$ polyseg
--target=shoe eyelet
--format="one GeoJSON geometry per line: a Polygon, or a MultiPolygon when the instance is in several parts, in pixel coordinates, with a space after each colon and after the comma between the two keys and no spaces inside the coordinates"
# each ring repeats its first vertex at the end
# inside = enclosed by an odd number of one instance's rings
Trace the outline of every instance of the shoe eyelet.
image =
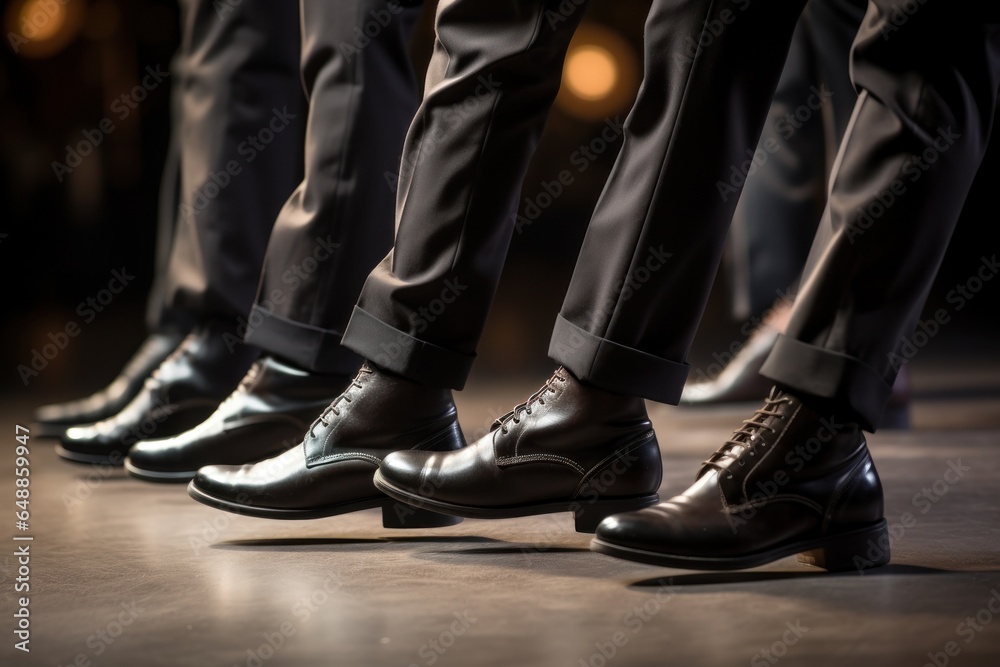
{"type": "Polygon", "coordinates": [[[739,466],[742,467],[746,466],[745,465],[745,461],[744,460],[740,460],[739,462],[739,466]]]}

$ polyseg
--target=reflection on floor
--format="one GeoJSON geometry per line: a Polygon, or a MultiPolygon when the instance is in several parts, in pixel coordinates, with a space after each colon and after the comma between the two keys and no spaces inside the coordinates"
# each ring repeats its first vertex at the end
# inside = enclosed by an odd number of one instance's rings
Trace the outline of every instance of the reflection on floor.
{"type": "MultiPolygon", "coordinates": [[[[149,485],[99,467],[72,465],[57,459],[48,440],[31,441],[31,656],[14,651],[10,632],[18,565],[10,547],[3,556],[5,637],[0,656],[3,665],[365,665],[564,665],[574,667],[613,665],[945,665],[1000,665],[1000,412],[996,395],[974,394],[959,398],[930,395],[915,408],[916,431],[876,433],[870,440],[887,490],[887,517],[893,526],[893,563],[877,571],[831,575],[787,559],[757,570],[727,573],[688,572],[633,564],[588,552],[589,536],[572,532],[569,515],[488,522],[473,519],[447,529],[408,532],[383,530],[376,511],[310,522],[280,522],[227,515],[190,501],[181,486],[149,485]]],[[[664,496],[684,489],[702,459],[725,439],[747,409],[687,411],[657,406],[651,410],[665,453],[664,496]]],[[[464,396],[460,408],[468,435],[476,435],[531,387],[489,397],[464,396]]],[[[29,404],[14,401],[2,405],[7,452],[0,498],[13,503],[13,425],[29,416],[29,404]]],[[[16,533],[10,518],[7,540],[16,533]]]]}

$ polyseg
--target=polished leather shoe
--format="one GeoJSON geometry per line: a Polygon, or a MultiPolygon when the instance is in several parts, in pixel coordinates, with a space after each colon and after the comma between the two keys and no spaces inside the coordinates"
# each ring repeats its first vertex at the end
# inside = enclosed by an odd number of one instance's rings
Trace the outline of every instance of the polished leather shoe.
{"type": "MultiPolygon", "coordinates": [[[[680,401],[681,405],[697,407],[756,401],[770,390],[773,382],[759,374],[780,332],[766,323],[762,323],[714,380],[685,384],[680,401]]],[[[890,398],[880,424],[881,429],[910,429],[909,407],[911,399],[909,369],[904,365],[897,375],[890,398]]]]}
{"type": "Polygon", "coordinates": [[[722,570],[754,567],[797,553],[800,560],[829,570],[867,569],[888,563],[890,555],[881,484],[859,425],[814,412],[793,395],[773,388],[762,407],[703,466],[695,483],[685,492],[656,506],[607,518],[599,526],[591,547],[596,551],[634,561],[679,568],[722,570]]]}
{"type": "Polygon", "coordinates": [[[391,528],[414,528],[453,525],[459,521],[451,517],[411,508],[391,500],[373,486],[372,477],[383,457],[393,451],[406,448],[434,451],[449,451],[465,446],[450,390],[431,388],[365,365],[343,393],[328,406],[308,429],[302,442],[273,458],[240,466],[211,465],[200,469],[188,487],[189,494],[196,500],[215,508],[250,516],[275,519],[314,519],[377,507],[382,508],[383,526],[391,528]]]}
{"type": "Polygon", "coordinates": [[[130,447],[142,438],[173,436],[192,428],[208,418],[244,375],[260,351],[238,342],[228,325],[214,322],[198,326],[147,379],[139,393],[116,415],[94,424],[68,428],[55,449],[65,459],[82,463],[102,463],[121,466],[130,447]]]}
{"type": "Polygon", "coordinates": [[[660,451],[642,399],[611,393],[581,383],[562,367],[535,394],[493,424],[492,431],[466,449],[445,454],[413,451],[397,452],[384,459],[375,478],[375,485],[391,497],[418,507],[470,518],[507,518],[568,511],[574,514],[577,531],[592,532],[604,516],[655,504],[662,473],[660,451]]]}
{"type": "Polygon", "coordinates": [[[350,380],[349,376],[315,374],[287,365],[271,357],[264,357],[254,363],[235,391],[221,403],[208,419],[190,430],[171,438],[138,441],[131,449],[125,461],[125,468],[133,477],[156,482],[186,482],[193,478],[200,467],[215,464],[241,464],[257,461],[280,453],[299,440],[311,423],[350,380]]]}
{"type": "Polygon", "coordinates": [[[64,403],[39,407],[35,412],[36,432],[43,437],[60,437],[69,426],[98,422],[117,413],[134,398],[150,375],[182,341],[185,336],[181,333],[156,333],[148,336],[132,358],[128,361],[119,374],[108,386],[88,397],[64,403]]]}

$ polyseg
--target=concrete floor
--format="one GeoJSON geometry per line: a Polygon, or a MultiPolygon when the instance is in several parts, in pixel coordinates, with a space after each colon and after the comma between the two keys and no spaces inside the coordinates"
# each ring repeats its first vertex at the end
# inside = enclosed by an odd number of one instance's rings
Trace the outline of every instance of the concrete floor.
{"type": "MultiPolygon", "coordinates": [[[[31,654],[13,650],[11,614],[17,610],[13,583],[18,566],[10,548],[4,551],[1,665],[304,665],[525,665],[811,665],[1000,665],[1000,612],[1000,563],[1000,400],[977,390],[960,399],[931,396],[915,406],[916,431],[875,434],[871,445],[887,490],[887,519],[896,526],[892,565],[866,573],[829,574],[786,559],[752,571],[701,573],[634,564],[588,552],[589,536],[572,532],[569,515],[499,521],[468,520],[447,530],[385,531],[375,511],[310,522],[281,522],[228,515],[193,502],[180,486],[145,485],[118,471],[68,464],[56,458],[50,441],[32,439],[31,530],[15,531],[8,513],[6,536],[31,535],[31,654]],[[944,480],[951,465],[968,467],[953,485],[944,480]]],[[[654,405],[651,412],[666,455],[662,497],[684,489],[702,459],[727,437],[747,409],[688,411],[654,405]]],[[[464,395],[459,406],[467,433],[475,435],[532,388],[524,387],[481,399],[464,395]]],[[[2,409],[6,456],[0,500],[13,503],[13,424],[28,419],[31,403],[5,400],[2,409]]]]}

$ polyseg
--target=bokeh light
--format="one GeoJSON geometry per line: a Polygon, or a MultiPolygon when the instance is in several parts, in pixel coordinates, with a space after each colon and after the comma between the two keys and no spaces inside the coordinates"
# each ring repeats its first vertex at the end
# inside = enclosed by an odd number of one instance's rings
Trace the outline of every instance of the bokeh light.
{"type": "Polygon", "coordinates": [[[583,119],[593,120],[627,111],[633,101],[641,78],[640,65],[633,46],[616,32],[605,27],[586,23],[578,29],[568,50],[563,70],[562,85],[556,104],[562,111],[583,119]]]}
{"type": "Polygon", "coordinates": [[[9,47],[19,56],[38,58],[50,57],[64,49],[77,35],[81,26],[83,11],[83,0],[18,0],[8,5],[5,20],[5,31],[9,47]]]}

